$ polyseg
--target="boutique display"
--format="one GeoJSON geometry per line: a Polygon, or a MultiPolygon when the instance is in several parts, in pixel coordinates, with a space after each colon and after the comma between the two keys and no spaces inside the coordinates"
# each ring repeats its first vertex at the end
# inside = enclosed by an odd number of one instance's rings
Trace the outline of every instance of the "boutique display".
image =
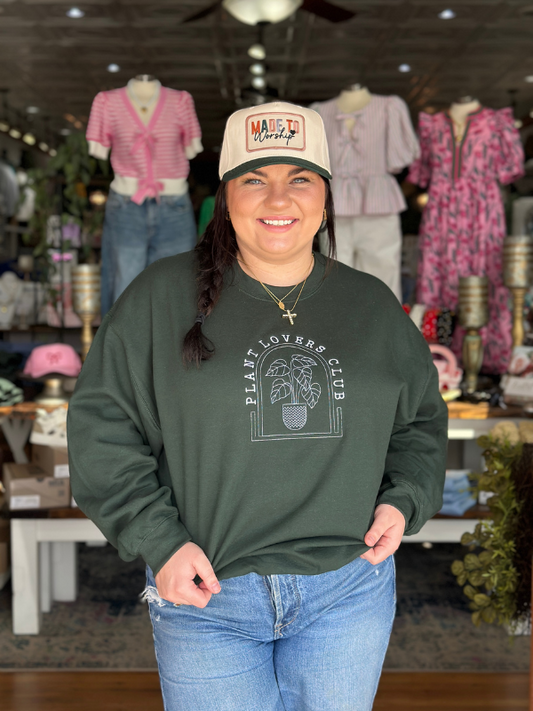
{"type": "Polygon", "coordinates": [[[323,119],[328,140],[333,177],[331,182],[335,205],[338,261],[381,278],[401,300],[400,268],[401,262],[401,234],[399,213],[407,207],[398,183],[393,174],[399,172],[419,156],[419,146],[405,102],[397,96],[383,96],[371,94],[367,89],[358,87],[342,93],[332,100],[312,104],[311,108],[317,111],[323,119]]]}
{"type": "MultiPolygon", "coordinates": [[[[457,306],[459,278],[471,276],[488,277],[489,291],[488,295],[489,311],[488,324],[481,331],[484,348],[484,369],[496,373],[505,373],[511,354],[511,314],[509,308],[509,294],[503,282],[502,247],[506,231],[505,217],[499,184],[508,184],[523,175],[523,150],[510,108],[496,110],[481,106],[476,100],[452,105],[449,111],[431,115],[421,111],[419,119],[420,158],[411,166],[408,180],[423,187],[429,186],[429,199],[424,212],[420,232],[420,256],[417,287],[417,301],[431,307],[447,307],[455,310],[457,306]]],[[[461,353],[464,331],[457,327],[452,348],[457,355],[461,353]]]]}
{"type": "Polygon", "coordinates": [[[196,243],[196,228],[188,190],[189,161],[202,151],[201,132],[192,97],[188,92],[165,88],[159,82],[144,74],[129,82],[127,87],[98,93],[93,102],[87,132],[90,155],[106,160],[112,148],[111,163],[115,174],[107,204],[102,241],[102,312],[103,316],[129,283],[147,266],[158,259],[193,249],[196,243]]]}

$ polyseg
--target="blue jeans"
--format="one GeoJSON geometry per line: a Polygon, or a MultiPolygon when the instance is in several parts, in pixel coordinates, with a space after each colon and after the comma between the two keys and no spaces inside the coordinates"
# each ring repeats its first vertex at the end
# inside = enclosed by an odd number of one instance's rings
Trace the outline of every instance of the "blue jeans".
{"type": "Polygon", "coordinates": [[[158,596],[151,568],[147,567],[147,587],[143,596],[148,600],[165,711],[371,711],[394,619],[396,602],[394,557],[390,557],[376,567],[359,557],[336,571],[309,576],[285,574],[263,576],[253,573],[220,581],[221,589],[203,609],[188,605],[176,606],[158,596]]]}
{"type": "Polygon", "coordinates": [[[189,195],[175,196],[161,196],[159,204],[154,198],[148,198],[139,206],[129,198],[110,190],[106,208],[102,239],[102,280],[101,309],[103,317],[127,286],[149,265],[159,259],[192,250],[195,246],[197,241],[195,220],[189,195]]]}

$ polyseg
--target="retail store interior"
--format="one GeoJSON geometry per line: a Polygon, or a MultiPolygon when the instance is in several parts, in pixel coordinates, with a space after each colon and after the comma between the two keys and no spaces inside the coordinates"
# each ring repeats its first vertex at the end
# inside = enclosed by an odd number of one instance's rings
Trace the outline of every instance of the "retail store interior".
{"type": "MultiPolygon", "coordinates": [[[[139,552],[121,556],[94,519],[91,506],[72,496],[67,431],[69,403],[95,338],[112,307],[155,261],[194,250],[213,221],[225,125],[235,111],[248,109],[249,153],[276,135],[308,150],[299,107],[311,108],[321,116],[329,150],[338,262],[383,281],[431,352],[449,419],[446,472],[442,505],[396,552],[396,615],[373,708],[379,711],[504,711],[533,708],[533,680],[531,623],[533,522],[533,2],[521,0],[89,0],[0,0],[0,707],[6,711],[113,710],[160,711],[164,708],[145,589],[147,562],[139,552]]],[[[332,401],[328,432],[314,431],[320,386],[310,381],[317,349],[311,339],[308,384],[283,408],[282,438],[343,436],[340,407],[350,394],[340,367],[322,386],[332,401]]],[[[246,416],[246,436],[260,458],[272,444],[261,403],[246,416]]],[[[324,226],[312,242],[315,255],[328,254],[324,226]]],[[[303,303],[282,315],[288,333],[303,303]]],[[[279,376],[304,378],[278,361],[279,376]]],[[[256,406],[254,377],[245,404],[256,406]]],[[[212,711],[237,708],[218,699],[212,711]]],[[[276,394],[293,386],[281,377],[276,394]]],[[[238,350],[241,408],[242,357],[238,350]]],[[[229,396],[226,418],[235,419],[229,396]]],[[[344,436],[351,430],[345,409],[344,436]]]]}

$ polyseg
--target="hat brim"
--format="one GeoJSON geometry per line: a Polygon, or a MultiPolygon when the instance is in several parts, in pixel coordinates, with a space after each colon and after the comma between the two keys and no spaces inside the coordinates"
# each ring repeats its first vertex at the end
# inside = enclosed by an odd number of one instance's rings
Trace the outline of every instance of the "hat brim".
{"type": "Polygon", "coordinates": [[[253,170],[271,165],[287,164],[301,167],[316,173],[329,180],[332,178],[331,174],[324,168],[316,164],[297,157],[284,155],[280,156],[273,156],[261,158],[257,158],[242,164],[225,173],[221,179],[226,182],[241,176],[253,170]]]}

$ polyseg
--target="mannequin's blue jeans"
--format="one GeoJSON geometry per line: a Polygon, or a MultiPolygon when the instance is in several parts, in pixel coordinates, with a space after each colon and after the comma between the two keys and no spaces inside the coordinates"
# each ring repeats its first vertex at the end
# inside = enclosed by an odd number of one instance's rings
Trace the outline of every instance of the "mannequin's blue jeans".
{"type": "Polygon", "coordinates": [[[127,286],[149,265],[159,259],[192,250],[195,246],[197,241],[194,215],[189,195],[175,196],[161,196],[158,203],[155,198],[147,198],[140,206],[127,197],[110,190],[106,207],[102,238],[101,303],[101,312],[103,317],[127,286]]]}
{"type": "Polygon", "coordinates": [[[298,575],[284,574],[263,576],[253,573],[220,581],[221,589],[203,609],[188,605],[176,606],[158,596],[152,571],[147,567],[147,587],[143,596],[148,600],[165,711],[371,711],[394,619],[396,602],[394,557],[390,557],[376,567],[359,557],[337,570],[316,575],[298,575]]]}

